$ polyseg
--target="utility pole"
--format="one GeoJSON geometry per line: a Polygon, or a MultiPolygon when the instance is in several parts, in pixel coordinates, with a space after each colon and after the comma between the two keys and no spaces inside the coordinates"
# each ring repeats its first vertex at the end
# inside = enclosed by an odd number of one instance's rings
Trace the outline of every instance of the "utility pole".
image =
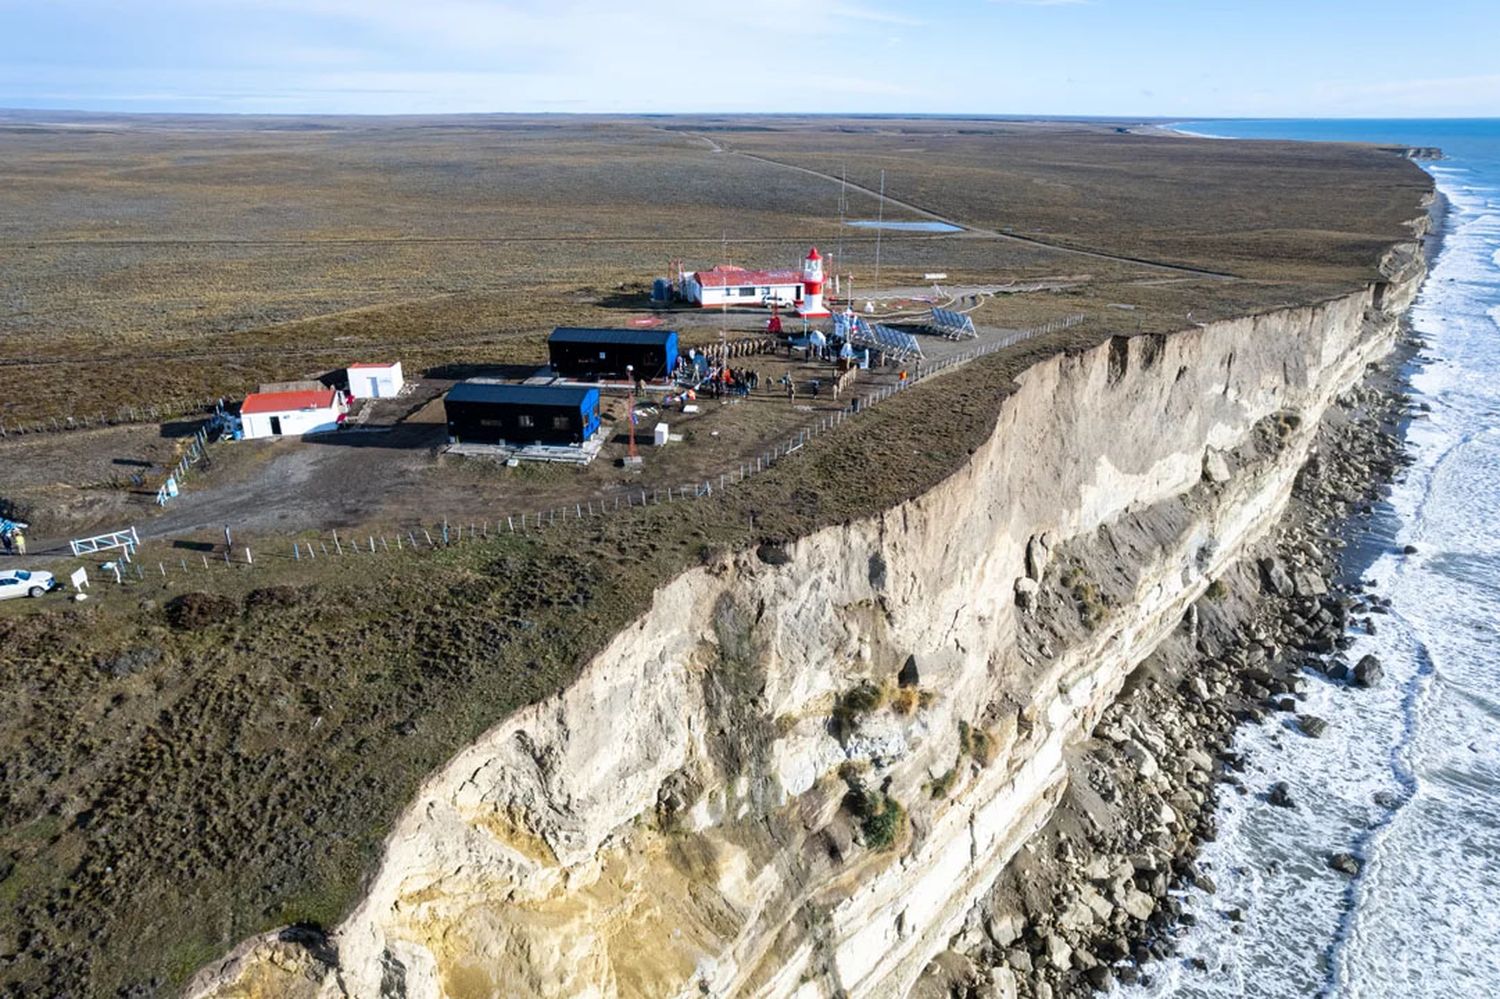
{"type": "Polygon", "coordinates": [[[636,401],[635,382],[633,365],[627,365],[627,378],[629,379],[628,408],[629,437],[627,463],[636,464],[639,460],[635,436],[635,430],[637,418],[635,405],[636,401]]]}

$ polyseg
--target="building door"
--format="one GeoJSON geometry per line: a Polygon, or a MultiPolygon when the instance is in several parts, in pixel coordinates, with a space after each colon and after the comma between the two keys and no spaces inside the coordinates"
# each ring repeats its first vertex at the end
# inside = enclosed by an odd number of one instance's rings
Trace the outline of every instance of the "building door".
{"type": "Polygon", "coordinates": [[[282,435],[282,430],[281,421],[279,416],[270,416],[270,429],[272,435],[277,436],[282,435]]]}
{"type": "Polygon", "coordinates": [[[369,377],[369,394],[370,398],[380,398],[380,381],[378,377],[369,377]]]}

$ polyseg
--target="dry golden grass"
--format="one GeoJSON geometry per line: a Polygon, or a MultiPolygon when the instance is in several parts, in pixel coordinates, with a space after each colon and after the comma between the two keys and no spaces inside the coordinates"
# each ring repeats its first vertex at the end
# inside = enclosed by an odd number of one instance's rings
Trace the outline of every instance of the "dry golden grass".
{"type": "MultiPolygon", "coordinates": [[[[1369,274],[1381,246],[1398,235],[1426,178],[1396,157],[1368,150],[1114,135],[1108,129],[971,122],[769,122],[756,131],[704,121],[550,119],[326,120],[292,131],[277,123],[101,119],[87,128],[0,124],[0,303],[0,365],[30,388],[0,400],[0,423],[114,412],[119,406],[242,394],[260,381],[315,374],[373,354],[402,356],[410,371],[433,364],[516,359],[498,340],[567,322],[611,324],[645,306],[644,290],[674,257],[702,266],[728,257],[751,266],[787,265],[812,242],[844,251],[836,265],[869,286],[875,236],[837,226],[837,183],[735,153],[739,150],[873,184],[886,168],[891,194],[971,224],[1068,245],[1230,271],[1289,289],[1248,291],[1201,283],[1187,295],[1135,295],[1145,314],[1161,303],[1164,322],[1195,308],[1306,297],[1311,283],[1333,288],[1369,274]]],[[[942,270],[956,283],[1019,280],[1086,270],[1100,285],[1161,276],[1147,268],[990,238],[886,236],[882,242],[882,283],[888,286],[942,270]]],[[[874,215],[875,199],[855,190],[850,217],[874,215]]]]}
{"type": "MultiPolygon", "coordinates": [[[[940,482],[985,439],[1015,375],[1039,357],[1117,333],[1178,328],[1186,320],[1324,296],[1366,279],[1425,189],[1414,167],[1372,151],[1300,149],[1281,154],[1242,145],[1114,137],[1083,128],[951,122],[776,122],[762,132],[709,133],[780,158],[848,156],[851,173],[887,165],[901,194],[964,220],[1036,230],[1046,238],[1252,274],[1254,280],[1213,280],[975,236],[885,240],[892,283],[934,268],[984,282],[1089,270],[1087,287],[996,298],[980,318],[1011,327],[1085,310],[1088,324],[983,359],[893,398],[860,418],[859,432],[820,435],[790,461],[712,498],[417,554],[277,563],[274,571],[209,573],[193,586],[232,600],[199,602],[220,618],[179,629],[160,603],[181,594],[182,583],[136,583],[119,599],[53,608],[0,607],[0,758],[2,987],[18,993],[104,995],[167,989],[240,938],[290,920],[331,926],[354,903],[392,821],[424,776],[504,715],[567,684],[588,657],[648,604],[655,583],[722,553],[873,514],[940,482]]],[[[0,271],[0,362],[58,360],[1,368],[28,391],[4,394],[10,414],[137,395],[218,391],[396,350],[412,368],[443,363],[537,359],[548,326],[631,315],[633,290],[673,254],[713,261],[721,230],[765,240],[733,247],[741,262],[777,263],[812,238],[829,241],[835,189],[806,175],[716,153],[690,135],[720,121],[515,121],[305,122],[301,132],[271,131],[254,119],[235,123],[99,122],[95,131],[0,130],[0,240],[9,265],[0,271]],[[497,231],[528,239],[482,243],[497,231]],[[411,242],[412,234],[470,242],[411,242]]],[[[995,751],[987,732],[965,730],[964,749],[982,763],[995,751]]],[[[845,238],[847,263],[869,248],[845,238]]]]}

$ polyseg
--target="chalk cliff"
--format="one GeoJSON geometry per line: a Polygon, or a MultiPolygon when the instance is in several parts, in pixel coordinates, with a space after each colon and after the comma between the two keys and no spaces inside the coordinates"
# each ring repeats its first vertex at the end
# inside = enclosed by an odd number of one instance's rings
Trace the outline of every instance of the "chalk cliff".
{"type": "Polygon", "coordinates": [[[1089,731],[1130,674],[1216,576],[1279,518],[1322,411],[1388,349],[1424,271],[1414,244],[1394,247],[1384,263],[1385,280],[1327,302],[1155,335],[1115,339],[1078,355],[1049,357],[1022,373],[987,442],[949,480],[884,514],[689,571],[660,587],[648,612],[613,640],[570,688],[507,719],[432,776],[398,822],[363,902],[321,948],[276,935],[251,941],[195,978],[194,995],[443,996],[903,995],[1055,803],[1066,779],[1063,748],[1089,731]]]}

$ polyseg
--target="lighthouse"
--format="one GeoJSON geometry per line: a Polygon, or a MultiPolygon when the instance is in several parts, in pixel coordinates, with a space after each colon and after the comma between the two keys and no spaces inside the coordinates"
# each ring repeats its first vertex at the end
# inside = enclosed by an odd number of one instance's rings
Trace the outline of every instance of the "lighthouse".
{"type": "Polygon", "coordinates": [[[831,314],[823,303],[823,283],[824,279],[822,257],[814,246],[805,259],[802,268],[803,298],[797,309],[798,314],[806,318],[817,318],[826,317],[831,314]]]}

